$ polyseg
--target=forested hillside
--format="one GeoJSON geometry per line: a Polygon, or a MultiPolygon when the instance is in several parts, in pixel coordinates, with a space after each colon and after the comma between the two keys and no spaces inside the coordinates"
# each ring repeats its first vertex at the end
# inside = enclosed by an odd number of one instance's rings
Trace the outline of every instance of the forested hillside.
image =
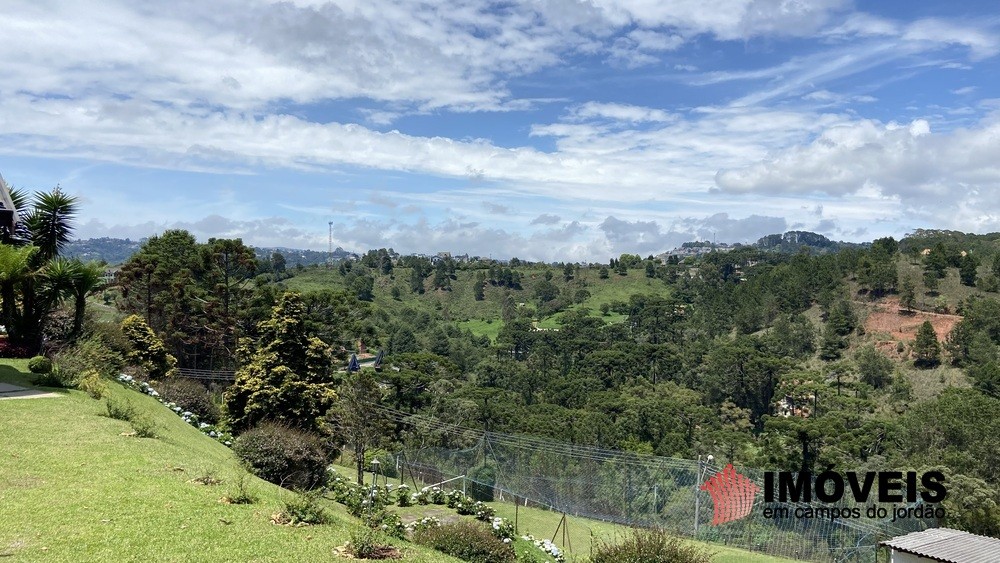
{"type": "MultiPolygon", "coordinates": [[[[149,240],[121,269],[119,307],[145,317],[183,367],[249,369],[271,345],[265,322],[286,291],[300,292],[303,328],[335,357],[333,381],[348,381],[342,370],[352,352],[385,350],[387,368],[374,376],[382,391],[371,391],[366,398],[403,413],[422,413],[459,426],[550,437],[566,442],[688,458],[712,453],[717,460],[777,470],[848,471],[943,468],[949,480],[948,524],[987,534],[1000,534],[998,456],[1000,441],[1000,303],[997,299],[1000,253],[995,237],[920,232],[899,242],[889,238],[821,254],[777,252],[747,247],[666,262],[625,254],[607,264],[549,264],[398,257],[383,248],[329,267],[288,267],[273,259],[261,263],[238,241],[197,243],[187,233],[169,232],[149,240]]],[[[392,450],[409,438],[406,427],[388,424],[365,447],[392,450]]]]}

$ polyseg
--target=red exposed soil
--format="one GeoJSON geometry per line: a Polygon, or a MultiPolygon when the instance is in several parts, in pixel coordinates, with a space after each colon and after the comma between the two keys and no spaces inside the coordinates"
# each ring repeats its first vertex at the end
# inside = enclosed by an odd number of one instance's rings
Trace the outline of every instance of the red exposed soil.
{"type": "Polygon", "coordinates": [[[918,328],[926,321],[930,321],[935,330],[939,341],[943,341],[954,326],[962,317],[958,315],[942,314],[919,311],[908,313],[900,308],[898,299],[885,299],[875,304],[866,321],[864,327],[867,334],[878,333],[885,333],[889,335],[889,340],[881,339],[875,343],[883,352],[893,357],[898,356],[895,346],[896,341],[912,342],[915,338],[918,328]]]}

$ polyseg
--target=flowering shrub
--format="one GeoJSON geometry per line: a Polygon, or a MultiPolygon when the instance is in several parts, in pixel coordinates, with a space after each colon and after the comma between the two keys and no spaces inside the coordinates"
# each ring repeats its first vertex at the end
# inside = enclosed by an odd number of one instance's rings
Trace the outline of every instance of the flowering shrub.
{"type": "Polygon", "coordinates": [[[515,535],[514,525],[507,519],[500,517],[494,517],[491,522],[491,528],[494,536],[506,543],[511,543],[515,535]]]}
{"type": "Polygon", "coordinates": [[[375,530],[379,530],[388,535],[401,539],[405,537],[407,528],[402,522],[398,514],[394,512],[383,509],[367,513],[362,519],[368,527],[375,530]]]}
{"type": "Polygon", "coordinates": [[[414,521],[406,525],[406,529],[411,534],[424,529],[433,527],[437,527],[441,525],[441,523],[439,519],[435,517],[427,517],[414,521]]]}
{"type": "Polygon", "coordinates": [[[505,563],[515,561],[515,552],[512,546],[497,538],[481,524],[469,521],[463,521],[433,526],[429,526],[416,531],[413,535],[413,541],[466,561],[481,563],[505,563]]]}
{"type": "Polygon", "coordinates": [[[531,534],[520,537],[521,539],[530,542],[548,556],[552,558],[556,563],[565,563],[565,553],[549,539],[535,539],[531,534]]]}
{"type": "Polygon", "coordinates": [[[480,501],[476,501],[472,508],[472,514],[478,519],[484,521],[491,521],[495,516],[495,512],[493,508],[480,501]]]}
{"type": "Polygon", "coordinates": [[[398,506],[403,507],[412,506],[413,502],[411,494],[409,487],[405,484],[400,484],[396,491],[397,498],[397,502],[398,506]]]}
{"type": "Polygon", "coordinates": [[[430,499],[432,503],[438,505],[442,505],[446,504],[447,500],[446,495],[443,490],[439,487],[433,487],[430,492],[430,499]]]}
{"type": "Polygon", "coordinates": [[[123,384],[138,390],[156,399],[178,415],[186,422],[197,428],[204,434],[228,446],[232,446],[233,438],[230,433],[221,429],[214,425],[202,421],[192,412],[173,402],[166,399],[156,390],[145,381],[140,380],[129,374],[122,373],[116,379],[123,384]]]}

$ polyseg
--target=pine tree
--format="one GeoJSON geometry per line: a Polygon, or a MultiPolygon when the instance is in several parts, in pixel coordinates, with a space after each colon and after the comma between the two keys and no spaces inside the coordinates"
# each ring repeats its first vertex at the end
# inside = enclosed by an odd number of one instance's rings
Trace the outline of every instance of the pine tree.
{"type": "Polygon", "coordinates": [[[297,293],[285,293],[273,309],[271,317],[259,324],[260,346],[253,354],[251,361],[237,371],[235,381],[224,396],[233,431],[243,431],[264,420],[274,420],[307,430],[318,429],[320,420],[336,400],[328,347],[307,329],[305,303],[297,293]]]}
{"type": "Polygon", "coordinates": [[[912,279],[908,277],[901,280],[899,293],[900,301],[900,305],[906,309],[906,311],[911,312],[915,304],[915,285],[912,279]]]}
{"type": "Polygon", "coordinates": [[[978,261],[970,254],[966,254],[961,257],[959,270],[961,282],[964,285],[973,287],[976,285],[978,261]]]}
{"type": "Polygon", "coordinates": [[[935,330],[929,321],[925,321],[920,327],[917,333],[913,348],[916,366],[927,368],[934,367],[940,363],[940,347],[935,330]]]}

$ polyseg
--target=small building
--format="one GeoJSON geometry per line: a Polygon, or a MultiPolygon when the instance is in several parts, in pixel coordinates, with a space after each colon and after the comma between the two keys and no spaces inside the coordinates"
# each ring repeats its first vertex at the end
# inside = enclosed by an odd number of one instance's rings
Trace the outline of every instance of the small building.
{"type": "Polygon", "coordinates": [[[1000,561],[1000,539],[972,534],[967,532],[946,528],[932,528],[918,532],[915,532],[880,542],[880,545],[890,548],[890,563],[926,563],[935,562],[958,563],[991,563],[1000,561]]]}

